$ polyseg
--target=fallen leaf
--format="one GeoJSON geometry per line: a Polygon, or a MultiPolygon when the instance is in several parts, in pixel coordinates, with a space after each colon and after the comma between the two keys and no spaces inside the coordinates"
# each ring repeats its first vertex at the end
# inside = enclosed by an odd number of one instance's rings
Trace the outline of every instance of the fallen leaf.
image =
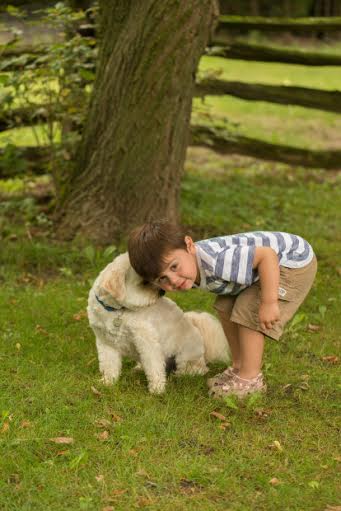
{"type": "Polygon", "coordinates": [[[214,411],[212,412],[210,412],[210,416],[214,417],[222,421],[226,421],[226,417],[218,412],[214,411]]]}
{"type": "Polygon", "coordinates": [[[21,349],[21,344],[20,343],[16,343],[16,345],[15,346],[18,351],[22,350],[21,349]]]}
{"type": "Polygon", "coordinates": [[[102,511],[115,511],[115,508],[112,506],[104,506],[106,507],[102,508],[102,511]]]}
{"type": "Polygon", "coordinates": [[[85,318],[87,318],[87,312],[83,310],[78,313],[73,315],[73,319],[76,321],[79,321],[85,318]]]}
{"type": "MultiPolygon", "coordinates": [[[[214,447],[206,446],[202,446],[201,450],[200,450],[204,455],[208,456],[214,453],[215,452],[215,448],[214,447]]],[[[219,427],[220,427],[223,425],[221,424],[219,427]]]]}
{"type": "Polygon", "coordinates": [[[129,490],[125,489],[114,489],[116,490],[112,490],[110,496],[106,497],[106,499],[105,500],[110,502],[116,500],[117,497],[121,497],[120,496],[125,494],[129,490]]]}
{"type": "Polygon", "coordinates": [[[272,411],[271,409],[263,408],[256,408],[254,411],[254,413],[258,418],[263,419],[267,418],[271,415],[272,411]]]}
{"type": "Polygon", "coordinates": [[[62,450],[60,451],[59,451],[55,454],[58,456],[64,456],[69,454],[71,452],[68,450],[62,450]]]}
{"type": "Polygon", "coordinates": [[[278,478],[275,477],[271,479],[270,478],[269,482],[271,485],[276,486],[280,484],[280,482],[278,478]]]}
{"type": "Polygon", "coordinates": [[[1,427],[0,433],[6,433],[9,429],[9,422],[7,421],[6,420],[3,424],[2,429],[1,427]]]}
{"type": "Polygon", "coordinates": [[[96,435],[96,436],[100,441],[104,441],[108,440],[109,436],[109,432],[105,430],[105,431],[102,432],[96,435]]]}
{"type": "Polygon", "coordinates": [[[312,324],[309,324],[308,327],[308,331],[312,332],[316,332],[320,330],[321,328],[321,326],[312,324]]]}
{"type": "Polygon", "coordinates": [[[16,473],[14,473],[10,475],[8,479],[8,483],[13,484],[14,484],[18,485],[20,482],[20,478],[18,474],[16,473]]]}
{"type": "Polygon", "coordinates": [[[139,453],[139,451],[142,449],[130,449],[128,452],[129,455],[135,457],[137,457],[139,453]]]}
{"type": "Polygon", "coordinates": [[[290,393],[293,389],[292,383],[291,385],[290,383],[285,385],[282,388],[283,392],[286,393],[290,393]]]}
{"type": "Polygon", "coordinates": [[[186,479],[187,478],[182,478],[180,481],[180,489],[181,493],[190,494],[197,493],[195,492],[202,491],[203,487],[199,484],[194,481],[186,479]]]}
{"type": "Polygon", "coordinates": [[[104,475],[100,474],[101,475],[95,476],[96,481],[100,482],[104,481],[104,475]]]}
{"type": "Polygon", "coordinates": [[[111,426],[111,422],[109,420],[105,419],[99,419],[95,421],[95,423],[97,427],[106,428],[111,426]]]}
{"type": "Polygon", "coordinates": [[[140,507],[144,507],[149,506],[155,503],[155,500],[152,499],[147,497],[139,497],[137,500],[137,505],[140,507]]]}
{"type": "Polygon", "coordinates": [[[150,479],[150,475],[143,469],[141,469],[137,471],[136,474],[137,475],[142,477],[146,477],[146,478],[150,479]]]}
{"type": "Polygon", "coordinates": [[[21,423],[20,427],[23,429],[31,427],[31,422],[27,420],[23,420],[21,423]]]}
{"type": "Polygon", "coordinates": [[[101,396],[101,393],[93,386],[91,386],[91,391],[92,391],[94,395],[99,396],[101,396]]]}
{"type": "Polygon", "coordinates": [[[341,506],[337,505],[335,506],[331,505],[327,505],[327,506],[324,511],[341,511],[341,506]]]}
{"type": "Polygon", "coordinates": [[[43,335],[48,336],[49,334],[41,325],[37,324],[35,328],[37,333],[39,333],[43,335]]]}
{"type": "Polygon", "coordinates": [[[279,441],[275,440],[271,443],[269,447],[277,450],[281,452],[283,452],[283,448],[279,441]]]}
{"type": "Polygon", "coordinates": [[[113,422],[118,422],[123,421],[123,418],[120,416],[114,413],[111,413],[111,418],[113,422]]]}
{"type": "Polygon", "coordinates": [[[226,422],[222,422],[222,423],[218,425],[218,428],[222,430],[225,430],[231,426],[231,423],[227,421],[226,422]]]}
{"type": "Polygon", "coordinates": [[[325,362],[332,364],[337,364],[339,361],[339,357],[334,355],[330,355],[328,356],[323,356],[322,359],[325,362]]]}
{"type": "Polygon", "coordinates": [[[59,444],[70,444],[74,443],[74,439],[71,437],[56,437],[54,438],[50,438],[49,440],[54,443],[59,444]]]}

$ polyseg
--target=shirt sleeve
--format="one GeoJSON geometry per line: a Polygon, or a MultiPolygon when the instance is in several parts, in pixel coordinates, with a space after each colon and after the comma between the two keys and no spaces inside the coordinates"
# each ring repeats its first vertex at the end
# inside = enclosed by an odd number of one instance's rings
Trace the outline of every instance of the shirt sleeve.
{"type": "Polygon", "coordinates": [[[243,285],[251,285],[253,281],[253,263],[255,252],[255,246],[232,245],[223,249],[217,256],[215,268],[215,275],[225,281],[237,283],[243,285]]]}

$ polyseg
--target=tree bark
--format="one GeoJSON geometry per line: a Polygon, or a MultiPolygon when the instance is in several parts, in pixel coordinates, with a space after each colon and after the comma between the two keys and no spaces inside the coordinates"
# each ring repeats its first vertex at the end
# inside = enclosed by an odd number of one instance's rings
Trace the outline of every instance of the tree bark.
{"type": "Polygon", "coordinates": [[[75,171],[65,186],[64,195],[57,197],[58,236],[69,239],[79,234],[98,242],[106,243],[118,238],[139,223],[157,218],[177,219],[179,191],[188,138],[192,99],[198,62],[206,46],[212,26],[216,7],[212,0],[163,1],[151,0],[138,1],[120,0],[109,2],[103,0],[100,4],[102,15],[102,41],[93,96],[75,171]]]}

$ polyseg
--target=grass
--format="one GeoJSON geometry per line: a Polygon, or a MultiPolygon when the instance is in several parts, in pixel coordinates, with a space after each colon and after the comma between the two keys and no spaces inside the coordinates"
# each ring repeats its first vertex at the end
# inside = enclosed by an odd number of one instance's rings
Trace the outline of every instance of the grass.
{"type": "MultiPolygon", "coordinates": [[[[181,215],[190,232],[197,239],[215,235],[257,229],[278,229],[303,235],[314,246],[319,262],[319,271],[313,289],[279,343],[267,341],[264,368],[269,389],[267,396],[241,401],[216,402],[208,398],[205,377],[176,378],[170,375],[165,395],[158,397],[148,395],[145,377],[133,371],[133,363],[126,360],[120,381],[112,389],[100,385],[95,344],[85,316],[87,295],[93,279],[112,257],[104,250],[92,247],[83,239],[64,244],[54,241],[49,208],[21,195],[31,184],[15,179],[0,182],[0,284],[0,508],[7,511],[120,510],[145,508],[150,510],[253,511],[318,511],[341,504],[336,474],[341,460],[339,436],[339,364],[341,323],[339,286],[341,241],[340,232],[340,175],[336,172],[304,169],[236,157],[223,158],[203,148],[189,149],[181,193],[181,215]],[[59,444],[50,440],[62,437],[71,438],[74,442],[59,444]],[[216,410],[226,419],[219,420],[210,414],[216,410]]],[[[292,131],[293,140],[313,147],[327,143],[327,134],[334,135],[339,122],[334,116],[304,109],[238,101],[229,97],[210,101],[215,115],[225,116],[259,136],[269,136],[275,119],[278,139],[285,140],[292,131]],[[309,119],[317,125],[315,130],[309,128],[309,119]]],[[[289,80],[296,84],[339,89],[337,69],[304,70],[296,66],[281,66],[231,61],[223,64],[228,79],[278,82],[289,80]]],[[[170,295],[185,310],[212,310],[213,295],[197,291],[170,295]]],[[[28,134],[15,132],[16,141],[27,141],[28,134]]],[[[210,368],[210,376],[222,368],[217,365],[210,368]]],[[[203,59],[202,67],[213,64],[203,59]]],[[[40,186],[49,186],[41,177],[40,186]]]]}
{"type": "MultiPolygon", "coordinates": [[[[100,384],[93,336],[84,314],[90,282],[110,258],[98,249],[91,258],[81,242],[62,245],[46,238],[49,227],[36,222],[39,211],[32,203],[28,210],[8,207],[1,214],[6,228],[2,244],[1,301],[0,432],[0,508],[8,510],[112,509],[119,510],[145,508],[155,510],[315,510],[339,503],[335,474],[340,459],[338,430],[337,385],[338,366],[324,357],[335,356],[340,350],[340,328],[337,255],[340,251],[341,240],[336,228],[340,221],[340,177],[321,171],[310,171],[254,162],[227,161],[203,149],[192,149],[188,155],[187,170],[182,189],[182,218],[198,236],[250,229],[282,229],[302,234],[314,245],[319,261],[319,273],[312,292],[280,343],[267,342],[264,368],[270,390],[265,397],[236,404],[215,402],[208,398],[204,377],[178,379],[171,375],[165,396],[155,397],[148,395],[144,376],[133,371],[131,362],[126,361],[120,382],[114,388],[105,388],[100,384]],[[71,437],[73,444],[55,444],[50,438],[71,437]],[[209,414],[216,410],[227,418],[222,422],[209,414]],[[32,235],[30,240],[22,224],[23,216],[32,235]],[[321,327],[316,333],[308,330],[309,323],[321,327]]],[[[183,309],[211,310],[213,296],[196,291],[172,296],[183,309]]],[[[221,367],[211,367],[212,375],[221,367]]]]}

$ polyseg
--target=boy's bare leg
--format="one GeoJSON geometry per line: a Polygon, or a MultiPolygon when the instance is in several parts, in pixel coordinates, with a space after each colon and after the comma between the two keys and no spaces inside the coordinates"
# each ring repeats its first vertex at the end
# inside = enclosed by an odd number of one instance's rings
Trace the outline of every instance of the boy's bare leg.
{"type": "Polygon", "coordinates": [[[232,364],[233,368],[238,369],[240,368],[240,345],[238,337],[238,325],[229,320],[225,312],[218,311],[219,317],[221,323],[231,351],[232,364]]]}
{"type": "Polygon", "coordinates": [[[237,338],[239,342],[240,352],[240,366],[239,375],[241,378],[250,379],[255,377],[259,374],[261,370],[264,347],[264,336],[261,332],[255,331],[241,325],[236,325],[238,328],[237,338]]]}

